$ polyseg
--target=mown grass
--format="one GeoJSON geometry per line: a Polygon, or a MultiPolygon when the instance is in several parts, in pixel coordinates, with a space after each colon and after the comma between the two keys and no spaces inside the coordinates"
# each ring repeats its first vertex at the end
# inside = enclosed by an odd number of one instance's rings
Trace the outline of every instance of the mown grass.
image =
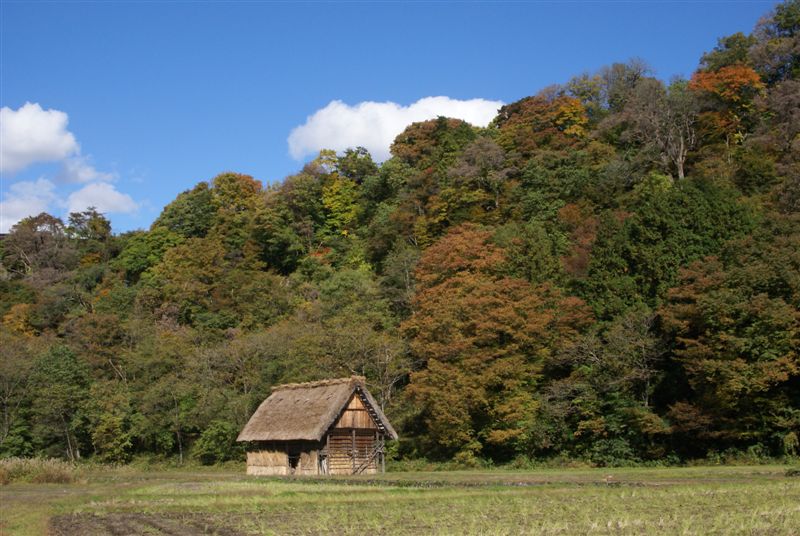
{"type": "Polygon", "coordinates": [[[0,489],[4,529],[7,534],[41,534],[47,530],[50,516],[73,514],[101,519],[105,516],[140,514],[151,519],[178,519],[186,515],[201,515],[212,527],[247,534],[520,534],[760,534],[767,535],[800,534],[800,478],[787,476],[786,466],[755,466],[751,467],[703,467],[659,469],[484,471],[393,473],[370,477],[323,479],[286,479],[247,477],[237,472],[139,472],[126,469],[89,474],[86,480],[72,484],[11,484],[0,489]]]}

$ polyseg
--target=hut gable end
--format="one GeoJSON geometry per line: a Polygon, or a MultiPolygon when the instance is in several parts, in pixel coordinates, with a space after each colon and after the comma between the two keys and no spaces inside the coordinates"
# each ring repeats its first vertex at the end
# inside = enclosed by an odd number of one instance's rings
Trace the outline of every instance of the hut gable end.
{"type": "Polygon", "coordinates": [[[357,390],[352,396],[342,412],[333,425],[333,428],[345,428],[370,429],[381,430],[382,428],[378,421],[369,410],[368,405],[364,403],[357,390]]]}

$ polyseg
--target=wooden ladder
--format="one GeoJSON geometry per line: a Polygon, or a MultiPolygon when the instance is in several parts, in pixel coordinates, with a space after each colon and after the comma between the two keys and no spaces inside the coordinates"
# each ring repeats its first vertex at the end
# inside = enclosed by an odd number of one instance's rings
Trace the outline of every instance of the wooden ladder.
{"type": "Polygon", "coordinates": [[[380,439],[376,444],[372,451],[365,461],[360,464],[353,472],[354,475],[360,474],[369,467],[370,463],[379,455],[377,454],[383,453],[384,449],[384,441],[380,439]]]}
{"type": "Polygon", "coordinates": [[[380,418],[372,405],[365,396],[360,388],[358,388],[357,392],[362,402],[368,413],[376,424],[381,432],[386,433],[385,427],[383,422],[380,418]]]}

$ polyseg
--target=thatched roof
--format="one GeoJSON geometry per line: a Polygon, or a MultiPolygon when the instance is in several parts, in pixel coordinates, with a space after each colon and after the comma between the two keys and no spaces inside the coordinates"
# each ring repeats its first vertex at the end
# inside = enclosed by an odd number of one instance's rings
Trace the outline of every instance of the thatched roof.
{"type": "Polygon", "coordinates": [[[274,387],[269,397],[263,401],[239,435],[236,441],[252,441],[321,440],[330,427],[334,424],[356,391],[363,395],[377,419],[376,424],[392,439],[396,439],[397,435],[375,400],[366,389],[364,377],[354,377],[295,384],[288,384],[274,387]]]}

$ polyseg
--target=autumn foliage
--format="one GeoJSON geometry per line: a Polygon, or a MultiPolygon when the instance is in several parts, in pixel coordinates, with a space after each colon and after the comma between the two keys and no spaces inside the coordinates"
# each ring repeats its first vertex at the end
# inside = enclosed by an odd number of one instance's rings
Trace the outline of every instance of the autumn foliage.
{"type": "Polygon", "coordinates": [[[124,462],[141,455],[212,463],[242,454],[230,446],[236,433],[275,384],[360,374],[402,437],[391,452],[399,458],[455,459],[464,465],[559,458],[600,465],[677,462],[706,457],[786,457],[800,455],[800,91],[798,0],[787,0],[758,23],[755,32],[724,37],[702,57],[691,80],[658,80],[642,60],[612,64],[503,106],[487,128],[443,116],[408,125],[394,140],[388,160],[377,163],[365,148],[325,151],[283,180],[266,184],[251,176],[226,171],[179,194],[146,229],[114,235],[110,220],[90,206],[65,218],[40,213],[20,220],[0,242],[0,456],[55,456],[124,462]]]}
{"type": "Polygon", "coordinates": [[[411,340],[411,351],[425,362],[425,369],[412,374],[408,394],[420,408],[428,431],[428,441],[444,452],[470,456],[494,449],[508,450],[521,441],[531,424],[536,405],[532,392],[538,383],[545,359],[589,322],[590,315],[580,299],[564,297],[548,285],[533,286],[528,281],[502,276],[503,252],[491,243],[491,232],[466,225],[454,229],[427,250],[420,260],[416,275],[421,287],[412,303],[413,313],[401,328],[411,340]]]}
{"type": "Polygon", "coordinates": [[[704,120],[707,127],[712,133],[719,133],[725,136],[734,136],[736,141],[740,142],[748,126],[747,122],[752,120],[751,115],[754,111],[756,98],[763,92],[765,86],[760,77],[752,68],[743,64],[735,64],[723,67],[716,71],[697,71],[693,76],[689,84],[690,89],[699,93],[709,99],[711,103],[703,114],[704,120]]]}
{"type": "Polygon", "coordinates": [[[588,116],[584,107],[578,99],[568,96],[561,96],[551,100],[541,96],[526,98],[501,108],[495,121],[499,131],[498,142],[507,149],[513,148],[524,155],[530,155],[538,148],[547,147],[560,148],[571,147],[581,142],[587,135],[588,116]]]}

